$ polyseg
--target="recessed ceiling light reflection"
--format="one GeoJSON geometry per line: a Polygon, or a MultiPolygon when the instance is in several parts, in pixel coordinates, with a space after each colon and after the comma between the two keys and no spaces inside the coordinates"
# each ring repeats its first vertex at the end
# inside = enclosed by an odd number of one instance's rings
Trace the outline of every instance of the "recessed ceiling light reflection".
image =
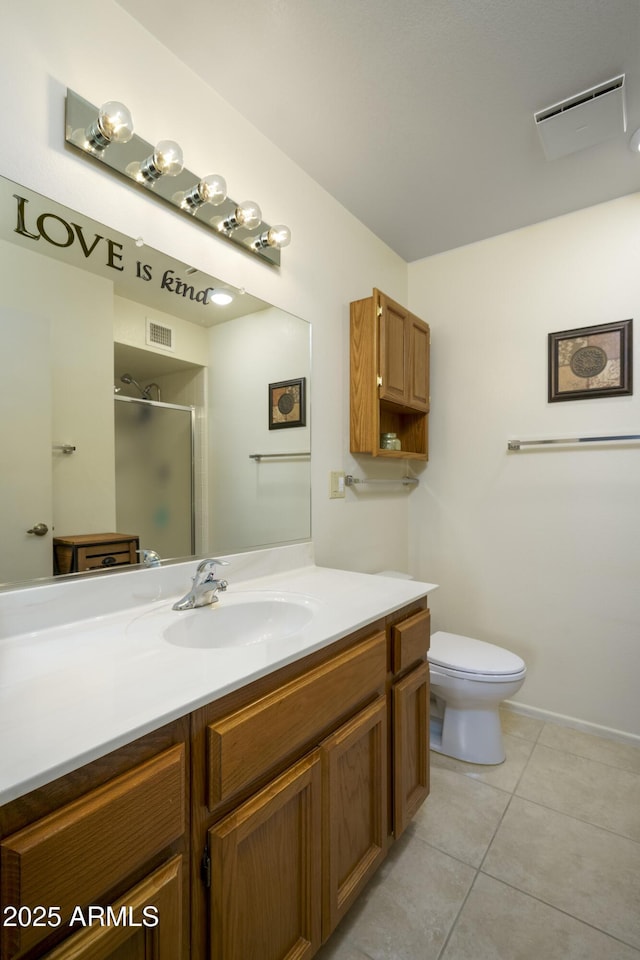
{"type": "Polygon", "coordinates": [[[210,296],[210,300],[217,305],[222,306],[227,305],[233,301],[233,295],[228,291],[220,289],[214,289],[210,296]]]}

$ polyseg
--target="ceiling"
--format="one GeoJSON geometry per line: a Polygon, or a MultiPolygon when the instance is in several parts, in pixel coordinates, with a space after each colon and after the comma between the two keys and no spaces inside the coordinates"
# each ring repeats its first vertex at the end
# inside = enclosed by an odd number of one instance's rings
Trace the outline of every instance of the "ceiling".
{"type": "Polygon", "coordinates": [[[119,4],[342,204],[408,262],[640,190],[640,156],[629,151],[628,139],[640,124],[640,0],[182,0],[119,0],[119,4]],[[545,160],[533,113],[624,73],[628,127],[606,141],[552,161],[545,160]],[[199,42],[202,37],[225,38],[225,42],[199,42]]]}

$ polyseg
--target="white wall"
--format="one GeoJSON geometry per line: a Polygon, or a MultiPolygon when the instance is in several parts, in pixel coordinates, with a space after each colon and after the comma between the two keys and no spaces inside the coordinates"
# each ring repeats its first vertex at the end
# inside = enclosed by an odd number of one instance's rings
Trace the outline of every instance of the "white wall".
{"type": "Polygon", "coordinates": [[[492,640],[514,650],[526,659],[529,674],[517,698],[523,704],[616,730],[640,735],[640,710],[637,685],[640,674],[640,445],[539,449],[507,454],[507,439],[640,432],[640,395],[588,400],[547,403],[547,333],[636,317],[636,375],[640,340],[640,195],[635,195],[409,265],[410,307],[432,324],[432,399],[430,464],[410,503],[412,572],[442,585],[433,598],[433,627],[492,640]]]}
{"type": "MultiPolygon", "coordinates": [[[[113,423],[113,286],[111,282],[87,272],[0,240],[0,285],[5,305],[22,309],[47,322],[51,331],[52,406],[51,417],[52,440],[55,444],[66,443],[77,446],[70,456],[55,450],[52,456],[53,488],[53,527],[55,535],[60,536],[115,530],[114,428],[113,423]]],[[[34,371],[26,369],[23,378],[23,390],[29,390],[34,371]]],[[[12,415],[20,415],[20,399],[17,395],[12,415]]],[[[29,443],[28,432],[23,440],[29,443]]]]}
{"type": "Polygon", "coordinates": [[[311,442],[307,398],[305,402],[305,425],[270,431],[268,424],[268,384],[303,377],[308,387],[311,372],[309,363],[310,331],[307,323],[276,308],[269,308],[213,327],[209,332],[211,345],[209,367],[209,478],[214,507],[210,512],[210,551],[217,555],[286,540],[304,540],[310,537],[309,458],[251,460],[253,453],[298,453],[310,450],[311,442]]]}
{"type": "Polygon", "coordinates": [[[13,133],[0,140],[0,173],[134,237],[143,236],[149,245],[220,278],[313,323],[313,376],[311,396],[313,443],[312,479],[314,492],[312,525],[317,557],[321,563],[352,568],[406,566],[407,550],[406,498],[366,501],[349,510],[350,500],[328,500],[328,471],[343,468],[348,445],[348,302],[367,295],[375,285],[402,302],[407,298],[406,265],[255,129],[111,1],[65,0],[64,11],[47,0],[25,0],[5,6],[0,44],[0,98],[5,127],[13,133]],[[113,98],[130,105],[138,133],[147,141],[169,136],[182,144],[187,167],[202,174],[217,170],[226,177],[232,197],[255,197],[268,221],[289,223],[294,237],[277,270],[246,255],[92,164],[64,144],[64,98],[67,86],[96,105],[113,98]]]}

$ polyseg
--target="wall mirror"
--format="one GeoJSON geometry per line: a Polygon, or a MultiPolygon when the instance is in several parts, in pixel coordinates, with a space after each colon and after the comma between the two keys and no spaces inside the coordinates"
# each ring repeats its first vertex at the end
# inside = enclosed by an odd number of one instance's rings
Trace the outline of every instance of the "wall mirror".
{"type": "MultiPolygon", "coordinates": [[[[310,382],[310,324],[167,256],[9,180],[0,177],[1,260],[0,439],[0,586],[74,572],[60,543],[109,533],[134,538],[140,549],[155,550],[163,560],[235,552],[310,538],[310,432],[308,411],[296,408],[288,424],[287,395],[282,402],[283,428],[273,429],[273,385],[294,382],[308,402],[310,382]],[[231,298],[227,304],[217,304],[218,294],[231,298]]],[[[121,559],[106,561],[113,568],[121,559]]]]}

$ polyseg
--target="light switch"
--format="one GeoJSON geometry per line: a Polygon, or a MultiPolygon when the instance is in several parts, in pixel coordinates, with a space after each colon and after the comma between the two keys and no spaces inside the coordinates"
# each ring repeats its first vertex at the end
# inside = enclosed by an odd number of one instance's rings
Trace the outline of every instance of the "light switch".
{"type": "Polygon", "coordinates": [[[332,471],[330,474],[330,490],[329,497],[332,499],[345,497],[345,473],[340,471],[332,471]]]}

